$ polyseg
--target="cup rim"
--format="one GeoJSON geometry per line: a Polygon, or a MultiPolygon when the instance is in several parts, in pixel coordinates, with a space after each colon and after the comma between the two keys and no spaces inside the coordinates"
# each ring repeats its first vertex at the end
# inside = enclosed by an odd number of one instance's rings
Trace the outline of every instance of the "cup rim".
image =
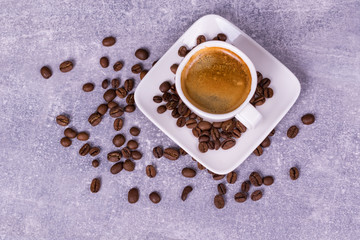
{"type": "Polygon", "coordinates": [[[184,103],[194,112],[201,117],[211,120],[218,121],[222,121],[230,119],[236,115],[248,104],[255,92],[257,84],[257,74],[254,65],[248,56],[236,47],[229,43],[223,41],[215,40],[211,40],[198,45],[189,52],[184,58],[178,66],[175,78],[175,84],[177,92],[184,103]],[[230,112],[222,114],[215,114],[206,112],[201,110],[192,104],[185,96],[182,90],[181,85],[181,76],[184,68],[192,56],[200,50],[208,47],[219,47],[224,48],[231,51],[236,54],[245,62],[249,69],[251,76],[251,88],[249,93],[247,97],[243,103],[237,108],[230,112]]]}

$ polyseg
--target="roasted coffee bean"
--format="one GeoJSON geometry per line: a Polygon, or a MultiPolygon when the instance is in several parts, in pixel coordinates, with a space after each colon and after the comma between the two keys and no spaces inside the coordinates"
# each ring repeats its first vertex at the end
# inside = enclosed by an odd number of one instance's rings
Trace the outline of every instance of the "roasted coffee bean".
{"type": "Polygon", "coordinates": [[[163,153],[163,156],[168,159],[171,160],[177,160],[179,158],[180,154],[178,150],[174,148],[166,148],[163,153]]]}
{"type": "Polygon", "coordinates": [[[174,64],[172,65],[171,65],[170,69],[172,73],[176,74],[178,68],[178,64],[174,64]]]}
{"type": "Polygon", "coordinates": [[[203,165],[198,162],[197,161],[197,166],[199,170],[205,170],[206,169],[203,165]]]}
{"type": "Polygon", "coordinates": [[[134,150],[136,151],[132,151],[131,153],[131,157],[135,160],[140,160],[142,158],[142,154],[138,151],[134,150]]]}
{"type": "MultiPolygon", "coordinates": [[[[197,117],[197,115],[195,113],[191,113],[189,116],[190,119],[196,119],[197,117]]],[[[182,103],[179,105],[179,107],[180,109],[180,105],[184,103],[182,103]]]]}
{"type": "Polygon", "coordinates": [[[152,64],[153,67],[158,61],[159,60],[155,60],[152,64]]]}
{"type": "Polygon", "coordinates": [[[109,59],[108,58],[104,56],[105,57],[101,57],[99,62],[100,62],[101,67],[106,68],[109,66],[109,59]]]}
{"type": "Polygon", "coordinates": [[[116,147],[120,147],[125,143],[125,139],[124,135],[120,134],[116,135],[115,135],[112,141],[113,141],[113,143],[116,147]]]}
{"type": "Polygon", "coordinates": [[[267,98],[272,98],[273,96],[273,89],[271,88],[265,88],[264,91],[264,97],[267,98]]]}
{"type": "Polygon", "coordinates": [[[165,112],[167,110],[165,105],[162,105],[158,107],[157,110],[158,113],[161,114],[165,112]]]}
{"type": "Polygon", "coordinates": [[[299,131],[298,127],[296,126],[292,126],[288,129],[287,134],[287,136],[290,138],[295,138],[297,135],[299,131]]]}
{"type": "Polygon", "coordinates": [[[123,165],[123,167],[126,171],[130,171],[130,172],[134,170],[135,168],[135,163],[129,159],[126,159],[123,165]]]}
{"type": "Polygon", "coordinates": [[[270,146],[271,142],[270,138],[268,137],[266,137],[262,143],[259,145],[264,148],[265,148],[270,146]]]}
{"type": "Polygon", "coordinates": [[[210,122],[206,121],[200,121],[197,126],[203,131],[208,130],[210,130],[212,126],[210,122]]]}
{"type": "Polygon", "coordinates": [[[109,84],[109,80],[108,79],[104,79],[102,83],[102,88],[104,89],[108,88],[109,84]]]}
{"type": "MultiPolygon", "coordinates": [[[[183,103],[182,103],[181,104],[180,103],[178,107],[178,111],[182,117],[183,116],[187,113],[188,110],[188,107],[183,103]]],[[[191,118],[194,119],[196,118],[191,118]]]]}
{"type": "Polygon", "coordinates": [[[89,150],[89,154],[92,156],[97,156],[100,152],[100,148],[98,147],[93,147],[89,150]]]}
{"type": "Polygon", "coordinates": [[[176,88],[175,84],[172,84],[170,88],[170,92],[174,94],[177,94],[176,88]]]}
{"type": "Polygon", "coordinates": [[[161,147],[160,146],[156,146],[158,147],[153,148],[153,154],[155,158],[161,158],[163,155],[163,151],[161,147]]]}
{"type": "Polygon", "coordinates": [[[217,150],[221,147],[221,143],[219,139],[215,139],[217,140],[214,140],[214,149],[217,150]]]}
{"type": "Polygon", "coordinates": [[[173,109],[171,114],[173,118],[179,118],[180,117],[180,113],[179,115],[178,111],[176,107],[175,109],[173,109]]]}
{"type": "Polygon", "coordinates": [[[206,42],[206,37],[203,35],[199,35],[196,40],[196,44],[198,45],[204,42],[206,42]]]}
{"type": "Polygon", "coordinates": [[[206,131],[201,131],[201,135],[199,136],[203,136],[203,135],[211,137],[210,136],[210,131],[208,130],[204,130],[206,131]]]}
{"type": "Polygon", "coordinates": [[[104,93],[103,97],[106,102],[110,102],[116,97],[116,93],[114,89],[110,89],[108,90],[104,93]]]}
{"type": "Polygon", "coordinates": [[[182,174],[183,176],[188,178],[192,178],[196,176],[196,171],[194,169],[190,168],[183,168],[182,170],[182,174]]]}
{"type": "Polygon", "coordinates": [[[118,103],[117,103],[113,101],[112,101],[107,104],[107,105],[109,109],[113,108],[118,106],[118,103]]]}
{"type": "Polygon", "coordinates": [[[92,114],[91,114],[88,119],[88,121],[92,126],[96,126],[101,122],[102,118],[101,114],[97,112],[96,112],[92,114]]]}
{"type": "Polygon", "coordinates": [[[259,83],[260,86],[264,89],[268,88],[271,82],[272,81],[268,78],[263,78],[259,83]]]}
{"type": "Polygon", "coordinates": [[[162,96],[163,101],[165,102],[169,102],[171,100],[172,96],[172,94],[168,92],[165,92],[162,96]]]}
{"type": "Polygon", "coordinates": [[[213,122],[213,124],[212,124],[214,128],[218,128],[217,129],[221,128],[222,124],[222,122],[213,122]]]}
{"type": "Polygon", "coordinates": [[[201,132],[201,130],[197,127],[196,127],[192,129],[192,132],[194,136],[198,138],[200,136],[201,132]]]}
{"type": "Polygon", "coordinates": [[[182,127],[185,126],[186,120],[187,119],[183,117],[179,117],[181,118],[178,118],[177,123],[176,123],[178,127],[182,127]]]}
{"type": "Polygon", "coordinates": [[[102,40],[103,47],[104,46],[109,47],[115,44],[116,40],[114,37],[110,36],[105,38],[102,40]]]}
{"type": "Polygon", "coordinates": [[[126,103],[129,105],[135,105],[135,102],[134,93],[132,93],[128,95],[126,99],[126,103]]]}
{"type": "Polygon", "coordinates": [[[205,135],[201,135],[198,140],[200,142],[209,142],[210,141],[210,137],[205,135]]]}
{"type": "Polygon", "coordinates": [[[151,201],[152,202],[155,204],[159,203],[161,200],[161,199],[160,195],[156,192],[152,192],[151,194],[150,192],[149,198],[151,201]]]}
{"type": "Polygon", "coordinates": [[[257,187],[262,185],[262,179],[259,173],[255,172],[252,172],[249,177],[249,179],[252,185],[256,186],[257,187]]]}
{"type": "Polygon", "coordinates": [[[235,124],[233,120],[231,119],[228,120],[223,122],[221,125],[222,130],[226,132],[231,132],[235,126],[235,124]]]}
{"type": "Polygon", "coordinates": [[[257,71],[257,83],[261,83],[260,82],[263,78],[262,74],[261,73],[257,71]]]}
{"type": "Polygon", "coordinates": [[[256,97],[254,101],[254,105],[256,106],[260,106],[264,104],[266,100],[265,99],[263,96],[259,96],[261,97],[256,97]]]}
{"type": "Polygon", "coordinates": [[[107,159],[111,162],[116,162],[120,160],[122,156],[121,152],[113,151],[115,152],[111,152],[107,154],[107,159]]]}
{"type": "Polygon", "coordinates": [[[254,101],[255,101],[256,94],[254,94],[250,100],[250,104],[254,105],[254,101]]]}
{"type": "Polygon", "coordinates": [[[261,156],[263,153],[263,148],[260,146],[259,146],[252,152],[257,156],[261,156]]]}
{"type": "Polygon", "coordinates": [[[251,198],[253,201],[257,201],[261,199],[262,197],[262,192],[261,190],[257,190],[255,191],[251,194],[251,198]]]}
{"type": "Polygon", "coordinates": [[[115,163],[110,169],[110,172],[113,174],[117,174],[123,170],[123,162],[117,162],[119,163],[115,163]]]}
{"type": "Polygon", "coordinates": [[[269,136],[273,136],[275,133],[275,129],[274,129],[270,132],[269,136]]]}
{"type": "Polygon", "coordinates": [[[172,94],[171,99],[172,101],[179,102],[180,101],[180,97],[176,94],[172,94]]]}
{"type": "Polygon", "coordinates": [[[247,193],[250,189],[250,181],[244,181],[241,186],[241,192],[247,193]]]}
{"type": "Polygon", "coordinates": [[[181,46],[178,51],[178,55],[181,57],[185,57],[189,51],[188,50],[186,47],[187,46],[181,46]]]}
{"type": "Polygon", "coordinates": [[[291,167],[289,171],[290,175],[290,177],[293,181],[294,180],[298,179],[299,175],[299,171],[296,167],[292,167],[292,169],[291,167]]]}
{"type": "Polygon", "coordinates": [[[141,64],[137,64],[133,65],[131,69],[132,73],[137,74],[138,74],[143,70],[141,64]]]}
{"type": "Polygon", "coordinates": [[[208,151],[208,146],[206,142],[200,142],[198,146],[199,151],[202,153],[204,153],[208,151]]]}
{"type": "Polygon", "coordinates": [[[212,127],[210,131],[211,138],[214,140],[219,139],[220,137],[220,133],[217,128],[212,127]]]}
{"type": "Polygon", "coordinates": [[[269,186],[273,184],[274,180],[272,176],[267,176],[263,178],[263,181],[264,185],[269,186]]]}
{"type": "Polygon", "coordinates": [[[255,93],[259,96],[263,96],[264,94],[264,89],[260,86],[258,85],[256,88],[255,93]]]}
{"type": "Polygon", "coordinates": [[[109,113],[111,117],[116,118],[117,118],[123,115],[124,111],[120,106],[116,106],[112,108],[111,108],[109,113]]]}
{"type": "Polygon", "coordinates": [[[176,108],[178,104],[178,102],[172,100],[170,101],[166,104],[167,111],[168,110],[172,110],[176,108]]]}
{"type": "Polygon", "coordinates": [[[142,70],[140,73],[140,80],[141,80],[145,77],[148,72],[148,70],[142,70]]]}
{"type": "Polygon", "coordinates": [[[239,192],[235,194],[234,198],[236,202],[240,202],[241,203],[246,201],[247,199],[247,194],[242,192],[239,192]]]}
{"type": "Polygon", "coordinates": [[[99,160],[96,159],[92,161],[92,165],[95,169],[96,168],[98,167],[100,163],[99,164],[99,160]]]}
{"type": "Polygon", "coordinates": [[[89,134],[86,132],[80,132],[79,134],[78,132],[77,138],[78,140],[83,141],[87,141],[89,138],[89,134]]]}
{"type": "Polygon", "coordinates": [[[232,138],[232,132],[222,132],[224,131],[220,132],[221,139],[222,138],[227,139],[232,138]]]}
{"type": "Polygon", "coordinates": [[[229,138],[225,140],[224,140],[221,145],[221,148],[225,150],[232,148],[234,145],[235,147],[236,141],[234,139],[230,138],[229,138]]]}
{"type": "Polygon", "coordinates": [[[91,183],[90,187],[90,191],[94,193],[97,193],[100,189],[101,184],[100,179],[96,178],[94,178],[91,183]]]}
{"type": "Polygon", "coordinates": [[[116,89],[116,95],[120,98],[125,98],[127,95],[127,91],[123,88],[125,87],[121,87],[121,88],[116,89]]]}
{"type": "Polygon", "coordinates": [[[146,175],[150,178],[154,178],[156,175],[156,169],[153,167],[155,166],[149,165],[147,166],[146,167],[146,175]]]}
{"type": "Polygon", "coordinates": [[[116,78],[114,78],[114,80],[113,78],[111,82],[112,88],[119,88],[120,84],[120,79],[116,78]]]}
{"type": "Polygon", "coordinates": [[[59,67],[60,71],[64,73],[71,71],[73,68],[73,63],[70,61],[65,61],[61,63],[59,67]]]}
{"type": "Polygon", "coordinates": [[[180,155],[184,156],[188,154],[187,153],[184,149],[180,148],[179,151],[180,155]]]}
{"type": "Polygon", "coordinates": [[[134,150],[138,148],[138,142],[134,140],[129,140],[127,143],[127,147],[132,150],[134,150]]]}
{"type": "Polygon", "coordinates": [[[127,107],[126,105],[124,109],[125,111],[126,112],[130,113],[135,111],[136,107],[135,105],[127,105],[127,107]]]}
{"type": "Polygon", "coordinates": [[[69,138],[75,138],[77,136],[77,132],[71,128],[66,128],[64,131],[64,135],[69,138]]]}
{"type": "Polygon", "coordinates": [[[191,186],[186,186],[183,190],[181,195],[181,199],[184,201],[186,200],[188,195],[193,189],[191,186]]]}
{"type": "Polygon", "coordinates": [[[308,125],[312,124],[313,122],[314,124],[315,118],[313,114],[307,114],[303,116],[302,115],[301,122],[302,120],[303,124],[308,125]]]}
{"type": "Polygon", "coordinates": [[[70,121],[68,117],[64,115],[59,115],[56,117],[56,121],[58,125],[62,126],[66,126],[68,125],[70,121]]]}
{"type": "Polygon", "coordinates": [[[129,92],[133,89],[134,85],[134,80],[132,79],[127,79],[124,83],[124,89],[128,92],[129,92]]]}
{"type": "Polygon", "coordinates": [[[138,136],[139,135],[141,130],[139,128],[135,127],[131,127],[129,131],[131,135],[136,136],[138,136]]]}
{"type": "Polygon", "coordinates": [[[130,158],[131,156],[131,152],[129,148],[125,147],[121,150],[121,152],[123,157],[126,158],[130,158]]]}
{"type": "Polygon", "coordinates": [[[51,77],[52,76],[52,72],[49,67],[45,66],[43,66],[40,70],[40,72],[43,78],[47,79],[51,77]]]}
{"type": "Polygon", "coordinates": [[[87,143],[85,144],[80,148],[79,153],[81,156],[84,156],[88,154],[91,148],[91,146],[87,143]]]}
{"type": "Polygon", "coordinates": [[[142,60],[146,60],[149,56],[149,54],[147,50],[145,49],[137,49],[135,53],[135,55],[138,59],[142,60]]]}
{"type": "Polygon", "coordinates": [[[220,183],[220,185],[219,183],[217,187],[219,194],[223,195],[226,194],[226,186],[222,183],[220,183]]]}
{"type": "Polygon", "coordinates": [[[197,125],[197,121],[194,119],[188,119],[186,122],[186,127],[190,128],[191,129],[196,127],[197,125]]]}
{"type": "Polygon", "coordinates": [[[225,206],[225,202],[223,196],[219,194],[215,196],[214,199],[214,205],[217,207],[215,208],[221,209],[225,206]]]}
{"type": "Polygon", "coordinates": [[[236,182],[237,178],[237,173],[235,172],[231,172],[227,174],[227,182],[231,184],[234,184],[236,182]]]}
{"type": "Polygon", "coordinates": [[[97,111],[99,114],[104,115],[105,115],[108,109],[108,105],[106,104],[102,104],[98,106],[97,111]]]}
{"type": "Polygon", "coordinates": [[[72,142],[70,138],[66,137],[63,137],[60,141],[60,142],[63,147],[67,147],[71,146],[72,142]]]}
{"type": "Polygon", "coordinates": [[[164,93],[168,91],[170,89],[171,85],[168,81],[163,82],[159,87],[159,90],[164,93]]]}
{"type": "Polygon", "coordinates": [[[157,103],[161,103],[162,101],[162,97],[160,96],[154,96],[153,99],[154,102],[157,103]]]}
{"type": "Polygon", "coordinates": [[[244,133],[246,131],[246,127],[239,121],[236,121],[235,126],[238,130],[240,130],[241,133],[244,133]]]}
{"type": "Polygon", "coordinates": [[[222,41],[226,41],[227,40],[227,36],[225,34],[221,33],[220,32],[217,36],[218,40],[222,41]]]}
{"type": "Polygon", "coordinates": [[[226,175],[213,174],[213,179],[216,180],[220,180],[224,178],[225,176],[226,175]]]}
{"type": "Polygon", "coordinates": [[[240,138],[241,137],[241,133],[239,129],[235,128],[232,132],[232,136],[235,138],[240,138]]]}
{"type": "Polygon", "coordinates": [[[128,195],[128,202],[132,204],[137,202],[139,199],[139,192],[137,188],[133,188],[129,190],[128,195]]]}

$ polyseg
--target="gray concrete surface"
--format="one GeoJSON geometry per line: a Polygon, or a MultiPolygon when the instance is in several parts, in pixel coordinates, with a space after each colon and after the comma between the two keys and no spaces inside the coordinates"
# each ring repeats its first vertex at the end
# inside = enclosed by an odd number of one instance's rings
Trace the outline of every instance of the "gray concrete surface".
{"type": "Polygon", "coordinates": [[[48,1],[2,0],[0,11],[0,194],[0,239],[358,239],[360,235],[359,170],[360,111],[358,99],[360,87],[359,30],[360,2],[347,0],[293,1],[280,0],[226,1],[48,1]],[[290,68],[301,81],[302,91],[299,100],[278,126],[270,148],[260,157],[250,156],[237,170],[239,182],[228,187],[225,209],[219,210],[212,205],[218,182],[213,181],[208,174],[199,171],[195,179],[184,179],[179,172],[185,166],[196,166],[189,156],[174,162],[163,159],[155,160],[150,151],[155,145],[172,146],[172,142],[137,110],[126,121],[124,133],[134,124],[143,130],[138,138],[144,158],[136,163],[136,169],[133,173],[123,172],[115,176],[109,173],[110,164],[105,157],[106,152],[112,150],[112,119],[106,117],[98,127],[92,128],[87,122],[87,117],[102,100],[100,84],[105,77],[112,78],[118,76],[123,80],[131,76],[130,67],[137,62],[132,53],[139,47],[149,48],[151,55],[145,66],[149,69],[152,61],[157,60],[196,19],[208,13],[218,14],[233,22],[290,68]],[[90,142],[103,148],[100,168],[91,168],[91,157],[80,157],[77,152],[82,143],[76,141],[66,150],[58,144],[64,128],[57,126],[54,120],[57,115],[64,112],[71,116],[71,125],[78,130],[88,130],[91,135],[90,142]],[[239,190],[240,184],[253,170],[275,177],[275,184],[264,189],[264,198],[257,202],[236,203],[232,198],[239,190]],[[120,59],[125,61],[125,69],[118,73],[98,67],[98,58],[105,54],[113,61],[120,59]],[[66,74],[61,74],[56,66],[65,59],[74,59],[76,63],[74,70],[66,74]],[[140,201],[133,205],[127,204],[127,191],[135,185],[140,189],[140,201]],[[89,193],[89,185],[93,177],[102,177],[102,188],[98,194],[89,193]],[[299,118],[308,111],[316,115],[316,123],[310,126],[302,126],[299,118]],[[103,36],[116,35],[118,42],[113,48],[105,48],[100,45],[103,36]],[[286,138],[286,129],[294,123],[300,126],[299,136],[291,141],[286,138]],[[44,80],[38,72],[43,64],[51,65],[54,73],[52,78],[44,80]],[[189,183],[195,188],[185,203],[180,200],[181,189],[189,183]],[[287,170],[294,165],[299,166],[301,177],[296,181],[290,181],[287,170]],[[154,163],[159,175],[151,180],[145,174],[145,165],[154,163]],[[148,200],[148,194],[155,190],[161,193],[162,201],[156,206],[148,200]],[[81,86],[89,80],[97,85],[93,93],[82,93],[81,86]]]}

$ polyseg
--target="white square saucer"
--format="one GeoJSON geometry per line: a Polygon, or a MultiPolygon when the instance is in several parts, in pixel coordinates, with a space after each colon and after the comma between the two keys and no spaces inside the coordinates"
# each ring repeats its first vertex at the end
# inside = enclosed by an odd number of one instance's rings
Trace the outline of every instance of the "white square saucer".
{"type": "Polygon", "coordinates": [[[294,104],[300,93],[300,83],[294,74],[278,60],[232,23],[220,16],[216,15],[206,15],[196,21],[174,44],[158,61],[151,69],[139,84],[135,92],[135,101],[138,107],[148,118],[177,144],[204,166],[211,171],[218,174],[225,174],[232,171],[242,163],[276,126],[294,104]],[[193,136],[191,129],[185,127],[181,128],[177,127],[176,120],[171,115],[171,111],[167,111],[162,114],[157,114],[157,107],[160,105],[152,101],[154,95],[161,95],[159,88],[160,84],[165,81],[174,82],[174,75],[170,70],[170,66],[175,63],[180,63],[183,58],[178,55],[178,50],[180,46],[185,45],[190,49],[196,45],[196,39],[198,35],[203,35],[208,39],[215,37],[219,33],[223,33],[227,35],[227,41],[235,46],[245,53],[255,65],[256,70],[262,73],[264,77],[268,77],[271,81],[270,87],[274,90],[274,96],[266,101],[267,102],[257,108],[263,116],[263,118],[256,128],[245,132],[241,136],[234,147],[228,150],[210,150],[205,153],[201,153],[198,149],[198,139],[193,136]]]}

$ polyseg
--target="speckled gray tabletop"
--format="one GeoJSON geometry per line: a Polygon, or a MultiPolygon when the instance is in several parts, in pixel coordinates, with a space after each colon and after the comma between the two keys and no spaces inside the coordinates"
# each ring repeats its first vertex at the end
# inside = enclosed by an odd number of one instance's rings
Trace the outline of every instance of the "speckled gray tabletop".
{"type": "Polygon", "coordinates": [[[360,129],[358,96],[360,88],[360,28],[360,1],[331,0],[311,1],[262,0],[244,1],[75,1],[24,1],[1,0],[0,13],[0,184],[0,239],[358,239],[360,235],[359,173],[360,169],[360,129]],[[208,13],[219,14],[237,25],[287,66],[300,79],[302,91],[295,105],[277,127],[270,146],[261,157],[251,156],[237,169],[238,181],[232,185],[227,184],[226,205],[222,210],[216,209],[213,204],[217,184],[207,172],[198,170],[196,178],[186,179],[180,175],[184,166],[196,166],[188,155],[176,161],[154,158],[150,152],[155,145],[170,146],[175,145],[138,110],[125,119],[124,133],[133,125],[141,127],[141,133],[138,138],[144,158],[136,163],[135,172],[123,171],[115,176],[108,171],[111,165],[106,159],[106,153],[113,149],[111,140],[115,133],[112,127],[112,119],[108,116],[94,129],[87,123],[87,117],[102,100],[101,81],[105,78],[119,77],[123,80],[131,76],[130,67],[137,62],[133,54],[138,47],[146,47],[152,52],[144,67],[150,68],[152,61],[158,59],[195,20],[208,13]],[[67,150],[58,143],[65,129],[55,124],[55,116],[64,112],[71,116],[71,127],[91,132],[90,142],[103,148],[98,169],[91,166],[91,157],[79,157],[78,150],[82,143],[75,141],[67,150]],[[264,195],[258,203],[250,200],[240,204],[234,201],[232,196],[239,191],[241,182],[254,170],[275,177],[275,183],[269,187],[263,187],[264,195]],[[98,59],[105,54],[113,61],[123,59],[125,63],[124,69],[118,73],[99,68],[98,59]],[[63,74],[57,69],[60,62],[74,58],[76,65],[71,73],[63,74]],[[140,190],[140,201],[132,205],[127,202],[127,191],[136,185],[140,190]],[[106,49],[100,45],[102,38],[109,35],[117,36],[117,45],[106,49]],[[309,126],[302,125],[299,117],[308,112],[316,114],[316,122],[309,126]],[[88,190],[93,177],[100,177],[103,185],[95,195],[88,190]],[[45,81],[38,71],[45,64],[51,65],[54,75],[45,81]],[[294,124],[300,127],[299,135],[290,141],[286,136],[287,128],[294,124]],[[144,167],[151,163],[157,167],[158,175],[153,179],[147,178],[144,167]],[[300,179],[291,182],[287,170],[295,164],[300,170],[300,179]],[[190,183],[194,189],[185,202],[180,200],[181,190],[190,183]],[[149,201],[148,194],[158,190],[163,200],[156,205],[149,201]],[[81,92],[82,85],[88,81],[96,83],[95,91],[89,93],[81,92]]]}

